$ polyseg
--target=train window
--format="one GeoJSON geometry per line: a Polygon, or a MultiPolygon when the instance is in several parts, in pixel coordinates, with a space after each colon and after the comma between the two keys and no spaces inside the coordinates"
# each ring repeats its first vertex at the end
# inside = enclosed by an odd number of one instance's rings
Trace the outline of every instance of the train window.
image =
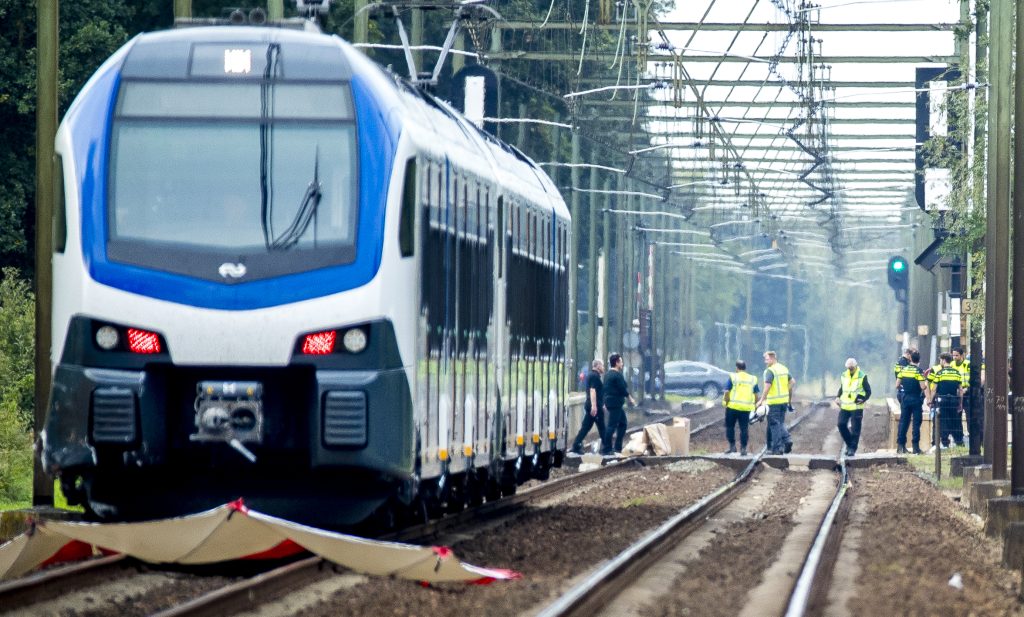
{"type": "Polygon", "coordinates": [[[132,81],[127,79],[121,86],[117,106],[117,114],[122,117],[155,118],[225,118],[259,120],[265,118],[269,109],[273,119],[348,121],[355,119],[349,86],[345,83],[312,84],[276,83],[264,88],[258,83],[132,81]]]}
{"type": "Polygon", "coordinates": [[[63,164],[62,158],[59,154],[55,154],[52,161],[53,203],[52,249],[55,253],[65,253],[67,234],[66,207],[64,191],[63,164]]]}
{"type": "Polygon", "coordinates": [[[399,241],[400,253],[402,257],[408,257],[414,255],[414,228],[415,224],[417,167],[415,158],[409,158],[406,165],[399,226],[399,241]]]}
{"type": "MultiPolygon", "coordinates": [[[[220,84],[186,84],[158,82],[127,82],[122,83],[111,135],[109,167],[108,257],[114,261],[223,282],[222,264],[244,261],[247,281],[351,263],[355,258],[358,219],[358,157],[354,122],[337,120],[351,117],[351,105],[328,98],[316,117],[303,116],[305,102],[275,103],[277,112],[269,120],[234,107],[230,114],[216,107],[225,93],[220,84]],[[276,122],[284,114],[293,114],[285,122],[276,122]]],[[[308,96],[323,87],[347,94],[347,86],[341,83],[307,89],[303,84],[274,85],[273,96],[308,96]]]]}

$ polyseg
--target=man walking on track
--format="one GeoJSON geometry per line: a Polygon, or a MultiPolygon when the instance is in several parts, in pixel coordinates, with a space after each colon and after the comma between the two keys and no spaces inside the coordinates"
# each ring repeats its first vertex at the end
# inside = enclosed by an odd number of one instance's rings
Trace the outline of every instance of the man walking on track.
{"type": "Polygon", "coordinates": [[[625,379],[622,374],[623,360],[620,354],[611,354],[609,361],[610,370],[605,378],[604,387],[604,403],[609,415],[604,449],[601,454],[609,455],[621,451],[623,439],[627,429],[627,422],[624,407],[627,398],[633,406],[637,404],[630,394],[625,379]],[[613,434],[616,438],[612,445],[613,434]],[[614,450],[608,448],[613,445],[614,450]]]}
{"type": "MultiPolygon", "coordinates": [[[[858,448],[863,419],[863,413],[865,402],[871,397],[871,390],[866,373],[860,370],[854,358],[847,358],[845,365],[847,370],[842,373],[840,387],[837,393],[836,401],[840,408],[837,426],[846,446],[846,456],[851,457],[855,455],[858,448]]],[[[904,390],[904,398],[908,394],[904,390]]]]}
{"type": "Polygon", "coordinates": [[[921,455],[920,444],[920,429],[922,421],[922,406],[929,394],[926,381],[919,367],[920,355],[916,350],[911,353],[910,363],[901,367],[897,374],[898,385],[903,393],[901,400],[901,413],[897,436],[897,454],[907,454],[907,432],[913,421],[912,442],[912,453],[921,455]]]}
{"type": "Polygon", "coordinates": [[[731,373],[724,398],[725,410],[725,429],[729,447],[725,454],[732,454],[736,452],[735,441],[735,424],[739,424],[740,432],[740,455],[747,456],[748,430],[750,422],[750,414],[755,408],[756,395],[759,390],[757,377],[746,372],[746,363],[742,360],[736,360],[737,373],[731,373]]]}
{"type": "Polygon", "coordinates": [[[792,440],[785,424],[785,414],[791,405],[792,395],[796,382],[791,378],[788,368],[777,361],[777,354],[773,351],[766,351],[763,356],[767,368],[763,374],[764,390],[756,406],[767,403],[769,407],[768,416],[768,448],[772,454],[779,455],[790,452],[792,448],[792,440]]]}
{"type": "Polygon", "coordinates": [[[571,452],[578,455],[583,453],[583,441],[595,423],[598,431],[598,437],[604,450],[608,450],[610,438],[605,428],[602,374],[604,373],[604,365],[602,360],[597,359],[592,362],[591,369],[587,376],[586,383],[586,399],[584,405],[584,414],[581,427],[573,443],[571,452]]]}

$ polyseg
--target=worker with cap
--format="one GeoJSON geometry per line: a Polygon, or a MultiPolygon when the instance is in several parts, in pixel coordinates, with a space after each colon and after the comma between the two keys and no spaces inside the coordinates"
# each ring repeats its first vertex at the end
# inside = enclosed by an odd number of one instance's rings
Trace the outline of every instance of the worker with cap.
{"type": "Polygon", "coordinates": [[[724,454],[732,454],[736,452],[735,441],[735,425],[739,424],[740,434],[740,455],[746,456],[747,452],[750,417],[755,408],[756,396],[759,390],[757,377],[746,372],[746,362],[738,359],[735,364],[737,372],[730,373],[729,380],[723,401],[725,406],[725,423],[726,437],[730,447],[724,454]]]}
{"type": "Polygon", "coordinates": [[[846,446],[846,456],[850,457],[855,455],[858,447],[863,419],[863,413],[865,402],[871,397],[871,390],[867,376],[858,366],[857,361],[853,358],[848,358],[845,363],[846,370],[841,374],[841,384],[837,393],[836,402],[840,408],[837,426],[846,446]]]}
{"type": "Polygon", "coordinates": [[[779,455],[790,452],[792,448],[792,440],[785,424],[785,414],[791,407],[792,396],[796,383],[792,378],[787,367],[778,362],[776,351],[766,351],[763,356],[767,368],[763,375],[764,389],[756,406],[767,403],[768,409],[767,445],[772,455],[779,455]]]}

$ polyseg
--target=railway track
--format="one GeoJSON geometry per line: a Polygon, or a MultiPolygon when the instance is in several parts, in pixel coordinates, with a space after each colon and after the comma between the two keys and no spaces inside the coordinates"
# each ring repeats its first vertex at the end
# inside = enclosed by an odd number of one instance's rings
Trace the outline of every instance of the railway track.
{"type": "MultiPolygon", "coordinates": [[[[641,467],[642,463],[636,460],[629,460],[546,482],[508,497],[379,537],[382,540],[425,543],[438,536],[472,524],[510,515],[526,506],[581,486],[641,467]]],[[[279,595],[284,591],[305,582],[322,570],[333,569],[333,565],[317,557],[306,557],[221,587],[156,614],[166,617],[174,615],[220,615],[256,606],[279,595]]],[[[38,603],[47,602],[111,579],[133,568],[140,570],[146,566],[123,555],[114,555],[60,567],[0,584],[0,606],[4,612],[26,609],[38,603]]]]}
{"type": "MultiPolygon", "coordinates": [[[[155,614],[165,617],[187,615],[219,615],[250,610],[320,578],[333,576],[333,565],[317,557],[306,557],[242,579],[218,586],[207,593],[189,595],[189,599],[155,614]]],[[[513,514],[528,505],[571,491],[577,487],[644,466],[640,460],[630,459],[616,464],[546,482],[512,496],[436,520],[381,537],[386,540],[426,543],[445,534],[513,514]]],[[[108,580],[131,569],[145,570],[145,566],[130,559],[117,556],[85,562],[53,570],[0,585],[0,605],[9,610],[45,602],[77,590],[87,589],[98,581],[108,580]]],[[[708,498],[713,506],[732,491],[723,487],[708,498]]],[[[791,424],[790,429],[804,421],[805,414],[791,424]]],[[[761,454],[747,466],[753,470],[761,454]]],[[[738,485],[744,481],[739,477],[730,485],[738,485]]]]}
{"type": "MultiPolygon", "coordinates": [[[[723,532],[727,524],[713,521],[715,515],[743,494],[745,487],[757,474],[766,449],[762,449],[738,475],[734,480],[680,513],[603,564],[553,602],[535,613],[540,617],[576,617],[617,614],[622,607],[614,605],[615,600],[624,596],[635,586],[642,583],[648,572],[664,567],[667,555],[698,530],[707,527],[713,528],[712,534],[723,532]]],[[[838,458],[837,485],[831,502],[821,518],[813,539],[806,550],[799,575],[789,591],[784,613],[786,617],[804,617],[824,614],[828,589],[839,548],[850,500],[846,498],[849,485],[849,474],[844,458],[838,458]]],[[[791,429],[803,421],[805,415],[790,425],[791,429]]]]}

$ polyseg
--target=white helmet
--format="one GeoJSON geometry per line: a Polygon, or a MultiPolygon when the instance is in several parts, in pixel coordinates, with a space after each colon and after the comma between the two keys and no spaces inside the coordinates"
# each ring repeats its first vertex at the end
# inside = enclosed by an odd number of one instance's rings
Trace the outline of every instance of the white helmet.
{"type": "Polygon", "coordinates": [[[757,407],[751,415],[750,420],[751,424],[763,421],[767,417],[768,411],[768,406],[765,404],[760,405],[762,406],[757,407]]]}

